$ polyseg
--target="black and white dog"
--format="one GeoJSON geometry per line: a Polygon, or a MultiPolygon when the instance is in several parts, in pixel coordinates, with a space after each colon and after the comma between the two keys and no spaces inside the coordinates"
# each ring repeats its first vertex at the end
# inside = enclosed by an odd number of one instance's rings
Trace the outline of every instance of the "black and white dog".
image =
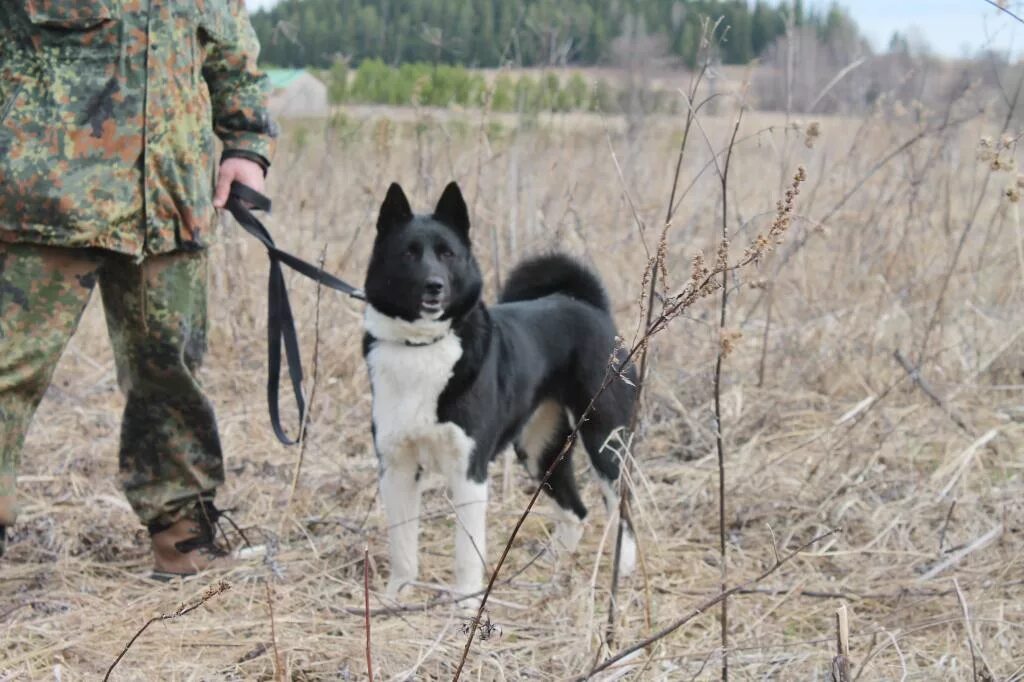
{"type": "MultiPolygon", "coordinates": [[[[420,483],[422,472],[439,472],[446,477],[456,514],[455,589],[460,596],[480,590],[485,566],[485,520],[488,464],[510,443],[533,476],[540,479],[563,448],[572,426],[600,390],[615,347],[616,332],[604,289],[596,275],[566,255],[549,255],[522,262],[509,275],[498,305],[487,307],[481,300],[482,278],[471,248],[467,208],[457,184],[447,185],[432,215],[414,215],[400,186],[392,184],[380,209],[376,237],[367,273],[364,352],[373,392],[373,436],[380,463],[382,500],[388,517],[391,572],[387,592],[393,596],[417,577],[420,483]]],[[[616,377],[598,398],[579,431],[610,506],[617,503],[613,485],[619,475],[620,463],[612,441],[628,427],[634,398],[633,385],[616,377]]],[[[568,457],[555,470],[546,489],[560,510],[555,539],[571,551],[580,539],[585,512],[568,457]]],[[[630,532],[624,535],[620,570],[628,574],[635,562],[635,544],[630,532]]],[[[625,375],[636,379],[632,366],[625,375]]]]}

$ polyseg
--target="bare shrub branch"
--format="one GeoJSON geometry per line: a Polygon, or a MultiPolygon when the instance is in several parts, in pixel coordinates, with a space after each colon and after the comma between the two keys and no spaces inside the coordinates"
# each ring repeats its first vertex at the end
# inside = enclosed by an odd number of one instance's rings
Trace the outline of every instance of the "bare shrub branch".
{"type": "Polygon", "coordinates": [[[577,682],[582,682],[595,674],[608,668],[630,655],[668,636],[680,628],[701,615],[730,596],[761,582],[798,555],[818,542],[838,532],[842,529],[832,529],[816,537],[779,559],[766,570],[753,579],[710,597],[694,608],[684,616],[647,638],[623,650],[594,667],[584,675],[577,678],[577,682]]]}
{"type": "Polygon", "coordinates": [[[103,679],[106,682],[115,668],[139,637],[154,623],[160,621],[171,620],[186,615],[199,608],[214,597],[230,589],[231,585],[225,581],[221,580],[207,588],[201,595],[189,601],[183,603],[172,613],[155,616],[147,621],[125,645],[123,649],[109,667],[103,679]]]}

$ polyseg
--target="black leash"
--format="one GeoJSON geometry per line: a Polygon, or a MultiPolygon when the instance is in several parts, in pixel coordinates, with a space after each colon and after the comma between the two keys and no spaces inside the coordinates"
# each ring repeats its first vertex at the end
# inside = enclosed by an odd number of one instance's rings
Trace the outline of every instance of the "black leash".
{"type": "Polygon", "coordinates": [[[266,247],[270,261],[268,292],[268,372],[267,395],[271,422],[275,435],[283,444],[290,445],[298,442],[288,438],[280,424],[279,393],[282,342],[287,360],[289,374],[298,410],[300,426],[305,412],[305,405],[301,386],[303,378],[298,340],[281,264],[285,264],[297,272],[325,286],[360,300],[365,300],[364,291],[288,253],[277,248],[267,228],[252,214],[251,210],[270,212],[271,200],[245,185],[233,181],[226,207],[240,225],[266,247]]]}

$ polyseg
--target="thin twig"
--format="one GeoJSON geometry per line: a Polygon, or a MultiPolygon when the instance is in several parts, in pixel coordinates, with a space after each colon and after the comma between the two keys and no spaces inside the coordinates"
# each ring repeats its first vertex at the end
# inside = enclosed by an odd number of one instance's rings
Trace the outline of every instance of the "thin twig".
{"type": "Polygon", "coordinates": [[[710,650],[703,658],[700,666],[691,678],[691,682],[698,680],[701,674],[714,654],[719,652],[716,650],[710,650]]]}
{"type": "MultiPolygon", "coordinates": [[[[716,443],[718,470],[718,497],[720,566],[722,591],[726,591],[728,576],[726,547],[725,498],[725,454],[721,410],[721,376],[723,362],[727,352],[725,342],[725,331],[727,320],[728,292],[728,272],[722,272],[722,278],[719,329],[719,341],[717,350],[713,384],[716,433],[716,443]]],[[[722,216],[721,229],[721,239],[718,256],[720,263],[727,263],[729,251],[728,212],[728,175],[736,137],[742,121],[744,107],[741,106],[732,132],[728,149],[720,175],[722,216]]],[[[721,678],[724,682],[728,681],[728,599],[722,599],[720,614],[720,634],[722,651],[721,678]]]]}
{"type": "Polygon", "coordinates": [[[761,350],[757,375],[757,388],[763,388],[765,377],[769,338],[772,322],[772,316],[774,296],[773,286],[770,282],[765,285],[768,299],[766,304],[765,321],[761,342],[761,350]]]}
{"type": "Polygon", "coordinates": [[[159,615],[149,619],[126,644],[107,670],[103,680],[107,682],[112,672],[138,638],[142,635],[149,626],[158,621],[171,620],[187,614],[197,609],[214,597],[230,589],[231,585],[225,581],[221,580],[207,588],[200,596],[189,602],[184,602],[172,613],[159,615]]]}
{"type": "Polygon", "coordinates": [[[943,549],[948,528],[952,518],[953,513],[957,503],[955,498],[951,503],[940,532],[938,544],[938,554],[941,556],[943,549]]]}
{"type": "Polygon", "coordinates": [[[966,424],[962,418],[955,414],[948,405],[920,375],[920,369],[912,366],[898,348],[894,352],[894,357],[908,375],[928,397],[934,403],[947,414],[947,415],[959,428],[972,438],[976,438],[975,434],[966,424]]]}
{"type": "Polygon", "coordinates": [[[371,628],[371,622],[369,604],[369,561],[368,546],[364,546],[363,577],[364,611],[365,637],[365,652],[368,677],[369,681],[373,682],[372,651],[371,628]]]}
{"type": "Polygon", "coordinates": [[[283,660],[280,653],[277,640],[276,627],[273,603],[273,592],[269,579],[265,584],[269,614],[272,644],[274,659],[274,678],[275,682],[283,682],[285,675],[283,660]]]}
{"type": "Polygon", "coordinates": [[[967,604],[955,576],[952,580],[956,596],[962,611],[965,629],[969,645],[972,667],[972,680],[976,681],[979,679],[976,655],[976,645],[974,640],[973,631],[970,620],[967,604]]]}
{"type": "Polygon", "coordinates": [[[832,88],[842,80],[847,75],[865,62],[867,58],[862,56],[849,64],[839,71],[833,78],[819,93],[807,109],[806,113],[812,112],[820,101],[830,92],[832,88]]]}
{"type": "Polygon", "coordinates": [[[1021,17],[1013,12],[1003,3],[996,2],[995,0],[983,0],[990,5],[1003,12],[1019,22],[1024,23],[1024,18],[1021,17]]]}
{"type": "Polygon", "coordinates": [[[849,641],[848,607],[844,604],[836,612],[836,636],[837,651],[832,663],[832,674],[834,682],[850,682],[849,641]]]}
{"type": "MultiPolygon", "coordinates": [[[[667,253],[667,236],[672,223],[684,156],[691,128],[696,112],[694,108],[688,107],[674,173],[662,231],[655,254],[649,265],[650,275],[643,308],[644,319],[643,330],[651,326],[659,274],[664,270],[667,253]]],[[[615,621],[619,578],[619,567],[624,532],[631,524],[629,505],[629,487],[625,484],[628,461],[624,460],[622,464],[623,472],[620,477],[619,523],[614,551],[605,643],[610,648],[614,646],[615,621]]],[[[630,449],[635,443],[635,436],[638,430],[644,388],[648,371],[649,345],[645,343],[640,350],[639,369],[629,430],[630,438],[630,449]]],[[[710,65],[711,55],[710,40],[706,40],[705,58],[701,67],[692,79],[687,97],[689,103],[694,100],[700,84],[710,65]]],[[[638,223],[644,248],[648,249],[642,233],[642,223],[638,223]]],[[[633,542],[640,543],[635,530],[633,529],[633,542]]],[[[708,21],[704,21],[705,38],[708,31],[708,21]]],[[[712,36],[718,26],[717,22],[711,30],[712,36]]]]}
{"type": "Polygon", "coordinates": [[[983,535],[961,549],[949,555],[949,557],[942,561],[937,563],[918,578],[917,582],[923,582],[931,579],[953,566],[959,563],[969,555],[976,551],[985,548],[1003,534],[1004,526],[1000,523],[995,526],[983,535]]]}
{"type": "Polygon", "coordinates": [[[837,528],[828,531],[816,537],[775,562],[772,566],[753,579],[717,594],[707,599],[684,616],[658,632],[623,650],[593,668],[584,675],[577,678],[577,682],[581,682],[606,669],[637,651],[647,647],[671,634],[684,625],[698,617],[720,602],[743,589],[759,583],[774,573],[782,566],[813,545],[822,540],[833,535],[841,530],[837,528]]]}

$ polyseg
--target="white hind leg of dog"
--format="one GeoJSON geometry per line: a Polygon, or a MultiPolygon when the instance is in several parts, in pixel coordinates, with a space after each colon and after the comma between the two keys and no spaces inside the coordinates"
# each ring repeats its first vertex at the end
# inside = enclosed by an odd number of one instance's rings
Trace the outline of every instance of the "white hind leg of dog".
{"type": "Polygon", "coordinates": [[[382,500],[388,520],[388,532],[391,573],[387,588],[388,597],[396,597],[404,586],[416,580],[418,573],[418,543],[420,507],[420,488],[415,461],[386,464],[382,473],[380,487],[382,500]]]}
{"type": "MultiPolygon", "coordinates": [[[[619,575],[627,576],[635,572],[637,557],[637,548],[633,532],[629,524],[625,522],[622,526],[622,543],[619,558],[619,575]]],[[[620,502],[619,494],[612,483],[599,475],[598,477],[605,501],[606,511],[609,518],[616,517],[620,502]]],[[[616,534],[612,536],[617,538],[617,528],[616,534]]]]}

